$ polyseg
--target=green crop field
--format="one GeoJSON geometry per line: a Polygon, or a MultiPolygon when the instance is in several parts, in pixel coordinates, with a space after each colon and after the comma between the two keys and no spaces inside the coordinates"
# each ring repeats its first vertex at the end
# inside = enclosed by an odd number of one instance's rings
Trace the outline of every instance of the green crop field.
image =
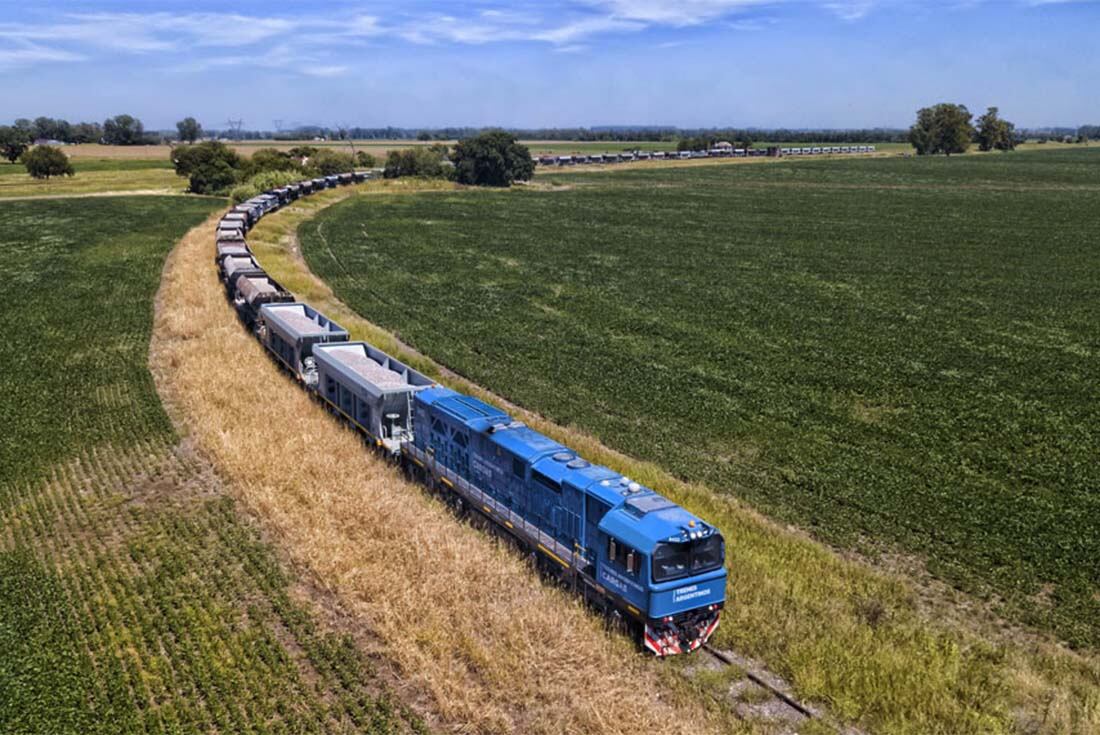
{"type": "Polygon", "coordinates": [[[176,240],[221,204],[208,199],[176,197],[119,197],[7,203],[0,210],[0,274],[4,287],[0,302],[0,393],[0,692],[0,733],[256,733],[405,732],[416,726],[391,699],[351,640],[329,632],[293,595],[293,585],[255,529],[241,518],[209,469],[179,445],[147,368],[154,299],[165,257],[176,240]]]}
{"type": "MultiPolygon", "coordinates": [[[[154,169],[173,169],[173,164],[165,157],[161,159],[124,159],[120,158],[112,159],[97,159],[75,158],[72,162],[74,170],[78,175],[83,172],[118,171],[142,171],[154,169]]],[[[4,160],[0,165],[0,176],[7,175],[26,175],[26,168],[20,163],[10,163],[4,160]]]]}
{"type": "Polygon", "coordinates": [[[1100,150],[935,159],[785,161],[756,166],[711,166],[538,176],[544,187],[494,192],[464,190],[351,198],[303,225],[299,232],[308,264],[358,311],[465,376],[560,423],[583,427],[618,449],[657,462],[682,477],[740,496],[774,517],[801,525],[833,543],[871,553],[898,551],[918,557],[939,577],[992,598],[1013,618],[1051,630],[1076,647],[1100,647],[1100,380],[1097,306],[1100,302],[1100,150]]]}

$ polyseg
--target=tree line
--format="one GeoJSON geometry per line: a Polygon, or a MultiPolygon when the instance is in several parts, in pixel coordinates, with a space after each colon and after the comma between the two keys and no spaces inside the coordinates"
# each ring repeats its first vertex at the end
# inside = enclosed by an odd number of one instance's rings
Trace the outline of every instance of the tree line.
{"type": "Polygon", "coordinates": [[[102,143],[112,145],[136,145],[159,144],[162,140],[162,135],[146,132],[140,119],[127,114],[122,114],[107,119],[103,123],[93,122],[71,123],[67,120],[44,117],[39,117],[32,120],[25,118],[16,119],[11,126],[0,126],[8,135],[24,140],[28,145],[37,140],[57,141],[65,144],[102,143]]]}

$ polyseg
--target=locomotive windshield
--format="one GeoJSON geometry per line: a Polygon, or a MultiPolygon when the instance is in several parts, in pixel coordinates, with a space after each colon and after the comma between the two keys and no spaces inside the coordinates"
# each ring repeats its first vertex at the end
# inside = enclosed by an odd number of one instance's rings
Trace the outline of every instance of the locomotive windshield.
{"type": "Polygon", "coordinates": [[[691,542],[663,542],[657,544],[653,557],[653,582],[664,582],[695,574],[703,573],[720,567],[724,560],[724,540],[720,534],[714,534],[709,537],[691,542]]]}

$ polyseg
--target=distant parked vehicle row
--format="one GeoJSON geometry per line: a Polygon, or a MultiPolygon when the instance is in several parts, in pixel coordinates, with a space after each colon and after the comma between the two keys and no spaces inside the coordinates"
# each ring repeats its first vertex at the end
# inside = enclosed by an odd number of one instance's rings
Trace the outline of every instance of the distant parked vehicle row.
{"type": "Polygon", "coordinates": [[[732,158],[831,155],[872,154],[876,152],[876,145],[847,145],[845,146],[823,146],[747,148],[717,147],[706,150],[684,151],[639,151],[613,153],[550,155],[540,156],[534,159],[537,166],[558,166],[615,164],[627,162],[655,160],[682,160],[706,158],[732,158]]]}

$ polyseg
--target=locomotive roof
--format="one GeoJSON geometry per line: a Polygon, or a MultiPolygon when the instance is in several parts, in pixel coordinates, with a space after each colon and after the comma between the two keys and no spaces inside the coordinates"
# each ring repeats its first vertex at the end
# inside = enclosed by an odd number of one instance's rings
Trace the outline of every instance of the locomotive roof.
{"type": "MultiPolygon", "coordinates": [[[[568,452],[567,448],[559,443],[524,425],[519,425],[514,427],[496,431],[491,434],[490,441],[527,462],[547,453],[555,453],[568,452]]],[[[559,477],[552,476],[556,481],[559,477]]]]}
{"type": "Polygon", "coordinates": [[[644,552],[652,552],[657,543],[664,541],[687,541],[694,537],[689,534],[697,534],[696,538],[712,535],[715,529],[677,504],[648,489],[644,489],[627,497],[623,503],[606,514],[599,525],[601,530],[644,552]]]}
{"type": "Polygon", "coordinates": [[[504,412],[474,397],[465,395],[443,387],[438,387],[423,392],[420,397],[422,401],[449,415],[453,419],[465,425],[471,430],[482,432],[486,431],[492,426],[511,424],[511,418],[504,412]]]}

